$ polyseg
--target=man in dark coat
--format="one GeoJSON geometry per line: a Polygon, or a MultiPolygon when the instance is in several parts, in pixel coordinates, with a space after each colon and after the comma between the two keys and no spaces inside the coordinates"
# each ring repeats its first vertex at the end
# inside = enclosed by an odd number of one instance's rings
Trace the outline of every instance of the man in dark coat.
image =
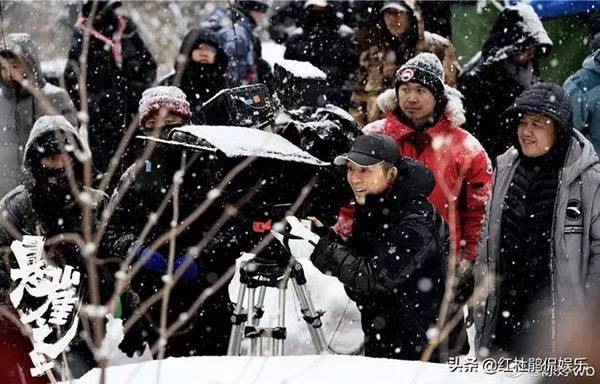
{"type": "Polygon", "coordinates": [[[84,37],[87,30],[90,34],[90,42],[87,57],[87,100],[89,120],[89,142],[97,170],[105,171],[125,131],[135,115],[141,94],[156,78],[156,63],[142,41],[132,20],[115,12],[114,8],[120,5],[120,1],[97,1],[96,11],[93,20],[88,20],[95,1],[89,1],[84,4],[81,17],[75,25],[72,42],[64,75],[67,89],[77,108],[81,109],[79,82],[80,73],[79,58],[82,52],[84,37]]]}
{"type": "Polygon", "coordinates": [[[540,81],[539,59],[549,54],[552,44],[539,18],[531,6],[524,4],[504,8],[499,16],[482,50],[465,66],[458,79],[459,89],[465,97],[464,104],[467,116],[467,128],[482,144],[494,165],[498,156],[511,146],[511,133],[501,131],[498,116],[529,86],[540,81]]]}
{"type": "Polygon", "coordinates": [[[291,36],[286,43],[285,59],[309,62],[326,73],[328,89],[326,93],[329,102],[344,109],[348,109],[350,105],[350,99],[353,87],[354,72],[358,69],[358,56],[352,29],[342,23],[342,19],[339,18],[333,5],[325,1],[313,1],[309,0],[304,3],[304,20],[301,32],[291,36]]]}
{"type": "Polygon", "coordinates": [[[384,134],[358,137],[347,155],[336,157],[335,164],[347,166],[347,179],[354,192],[357,205],[354,236],[346,245],[328,228],[312,217],[316,232],[306,237],[312,244],[304,254],[292,251],[294,257],[310,257],[312,262],[320,271],[338,278],[344,285],[349,296],[356,301],[361,313],[362,328],[365,335],[365,356],[418,360],[428,343],[427,331],[436,324],[445,285],[445,267],[449,244],[447,228],[441,217],[427,199],[436,183],[427,168],[407,159],[399,158],[399,152],[394,140],[384,134]]]}
{"type": "MultiPolygon", "coordinates": [[[[167,272],[169,244],[165,244],[154,252],[147,251],[150,244],[162,234],[170,230],[174,205],[172,197],[141,245],[136,241],[150,216],[157,211],[169,190],[175,172],[179,171],[185,151],[179,146],[156,143],[156,147],[142,170],[136,174],[132,164],[122,176],[109,204],[109,209],[115,209],[103,240],[103,251],[111,257],[125,259],[132,251],[135,255],[135,261],[147,256],[144,266],[131,281],[131,288],[144,302],[165,286],[162,278],[167,272]],[[122,197],[116,192],[125,184],[131,185],[122,197]]],[[[251,250],[250,245],[245,244],[243,235],[236,222],[228,222],[212,239],[185,271],[178,282],[172,288],[167,315],[168,326],[178,320],[180,315],[189,310],[194,301],[232,267],[243,251],[251,250]]],[[[231,327],[231,305],[226,284],[208,298],[200,310],[181,331],[169,338],[165,352],[167,356],[225,355],[231,327]]],[[[189,106],[182,91],[173,86],[160,86],[146,90],[140,104],[139,114],[142,128],[147,136],[155,135],[160,139],[167,139],[169,130],[187,123],[191,114],[189,106]]],[[[207,194],[221,179],[226,171],[213,152],[188,153],[187,166],[180,188],[178,206],[180,223],[202,202],[207,199],[207,194]]],[[[211,208],[177,237],[173,272],[177,271],[192,255],[190,248],[196,246],[222,213],[225,203],[236,201],[224,191],[211,208]]],[[[161,315],[160,302],[151,307],[147,314],[127,333],[119,347],[130,356],[144,351],[144,342],[154,345],[158,340],[161,315]]],[[[127,308],[123,318],[128,319],[136,308],[127,308]]]]}
{"type": "Polygon", "coordinates": [[[185,58],[183,62],[178,59],[175,64],[175,71],[161,82],[161,85],[173,85],[179,87],[185,94],[191,106],[192,116],[191,120],[195,123],[200,123],[199,116],[202,104],[208,100],[221,90],[227,88],[226,79],[227,68],[229,60],[216,35],[210,28],[193,28],[187,33],[182,42],[179,52],[179,57],[185,58]]]}

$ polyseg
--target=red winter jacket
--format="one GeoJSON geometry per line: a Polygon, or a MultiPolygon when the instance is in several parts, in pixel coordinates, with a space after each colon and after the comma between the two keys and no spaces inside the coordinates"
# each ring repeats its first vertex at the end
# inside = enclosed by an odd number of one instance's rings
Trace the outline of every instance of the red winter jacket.
{"type": "MultiPolygon", "coordinates": [[[[460,99],[455,95],[448,94],[449,99],[448,108],[438,123],[426,130],[427,142],[419,154],[410,136],[416,130],[401,123],[393,112],[397,104],[394,91],[388,91],[380,96],[380,106],[386,113],[386,118],[367,125],[363,130],[364,134],[384,133],[395,139],[402,155],[418,161],[427,166],[433,174],[436,181],[436,186],[429,198],[431,202],[449,224],[458,255],[472,261],[476,259],[478,245],[483,222],[485,218],[485,206],[491,195],[492,171],[490,160],[480,143],[469,133],[459,127],[464,118],[460,99]],[[456,204],[456,215],[454,219],[454,229],[450,222],[450,201],[456,204]]],[[[348,207],[341,214],[336,227],[343,237],[348,237],[347,229],[351,227],[348,207]]]]}

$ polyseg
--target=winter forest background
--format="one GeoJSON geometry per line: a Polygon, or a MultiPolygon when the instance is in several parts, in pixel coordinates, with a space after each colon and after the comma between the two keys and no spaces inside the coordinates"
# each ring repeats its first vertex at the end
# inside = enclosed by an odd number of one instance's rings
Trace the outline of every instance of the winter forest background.
{"type": "MultiPolygon", "coordinates": [[[[120,11],[130,16],[138,26],[141,35],[159,65],[158,78],[168,73],[172,68],[181,40],[188,29],[199,24],[216,6],[225,8],[229,6],[227,1],[135,1],[125,1],[120,11]]],[[[58,74],[62,73],[70,44],[72,26],[75,22],[81,5],[79,1],[2,1],[3,15],[2,25],[4,34],[15,32],[27,32],[42,47],[43,57],[47,70],[58,74]]],[[[585,57],[589,37],[587,17],[583,14],[542,21],[554,45],[551,54],[542,61],[542,73],[545,80],[562,84],[566,78],[578,68],[585,57]]],[[[500,11],[497,2],[484,0],[480,1],[458,1],[451,6],[452,16],[452,41],[456,48],[459,62],[464,65],[480,50],[500,11]]],[[[276,9],[290,2],[275,0],[272,9],[276,9]]]]}

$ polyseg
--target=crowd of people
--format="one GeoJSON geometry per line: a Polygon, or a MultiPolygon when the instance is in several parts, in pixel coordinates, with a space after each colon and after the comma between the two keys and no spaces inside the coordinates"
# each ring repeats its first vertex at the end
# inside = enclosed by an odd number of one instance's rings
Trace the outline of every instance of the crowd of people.
{"type": "MultiPolygon", "coordinates": [[[[593,50],[579,69],[562,86],[542,81],[539,61],[552,51],[552,42],[532,6],[520,4],[503,8],[480,52],[461,68],[452,42],[449,4],[420,4],[414,1],[354,2],[352,6],[325,0],[307,0],[276,7],[264,0],[236,0],[230,8],[218,8],[184,36],[171,73],[157,79],[157,65],[133,21],[118,10],[120,1],[85,1],[74,30],[64,75],[64,89],[45,80],[38,46],[27,33],[10,33],[1,40],[0,121],[0,352],[17,356],[1,374],[5,382],[29,382],[31,340],[6,313],[17,314],[9,297],[16,284],[11,243],[29,234],[47,238],[45,257],[50,265],[69,266],[82,273],[79,293],[82,303],[100,305],[121,316],[128,325],[120,349],[131,357],[150,347],[156,358],[227,354],[233,305],[223,280],[242,253],[259,248],[272,230],[275,238],[261,253],[309,258],[318,270],[339,280],[360,310],[365,356],[443,362],[474,349],[476,356],[556,357],[572,335],[567,330],[584,309],[596,311],[600,285],[600,49],[593,50]],[[310,63],[326,75],[313,104],[280,111],[272,130],[328,165],[321,167],[260,158],[244,167],[240,176],[220,184],[241,160],[210,151],[195,151],[173,144],[179,128],[192,124],[209,124],[203,112],[205,103],[224,90],[262,83],[274,95],[282,85],[263,58],[256,28],[270,22],[271,37],[285,46],[284,59],[310,63]],[[307,183],[317,190],[295,214],[312,223],[292,236],[274,222],[298,223],[284,216],[307,183]],[[186,317],[183,326],[165,340],[165,329],[186,317]],[[201,295],[210,293],[198,312],[187,313],[201,295]],[[465,329],[475,323],[475,345],[467,343],[465,329]],[[441,332],[452,317],[458,319],[448,333],[441,332]],[[98,235],[96,247],[89,248],[92,235],[98,235]]],[[[66,354],[69,374],[77,377],[99,363],[82,323],[66,354]]],[[[39,298],[30,293],[29,309],[39,307],[39,298]]]]}

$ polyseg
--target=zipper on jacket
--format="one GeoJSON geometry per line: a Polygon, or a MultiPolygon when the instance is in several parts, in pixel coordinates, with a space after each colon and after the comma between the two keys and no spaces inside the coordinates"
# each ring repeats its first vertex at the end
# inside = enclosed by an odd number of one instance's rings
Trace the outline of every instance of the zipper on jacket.
{"type": "Polygon", "coordinates": [[[556,224],[557,210],[559,202],[559,198],[562,181],[563,171],[564,167],[562,167],[559,172],[558,181],[558,187],[554,207],[554,211],[551,229],[551,239],[550,258],[549,262],[551,283],[551,327],[552,349],[552,354],[556,355],[556,336],[557,330],[556,328],[557,316],[556,281],[554,262],[556,251],[555,247],[556,243],[555,239],[556,229],[555,231],[556,224]]]}

